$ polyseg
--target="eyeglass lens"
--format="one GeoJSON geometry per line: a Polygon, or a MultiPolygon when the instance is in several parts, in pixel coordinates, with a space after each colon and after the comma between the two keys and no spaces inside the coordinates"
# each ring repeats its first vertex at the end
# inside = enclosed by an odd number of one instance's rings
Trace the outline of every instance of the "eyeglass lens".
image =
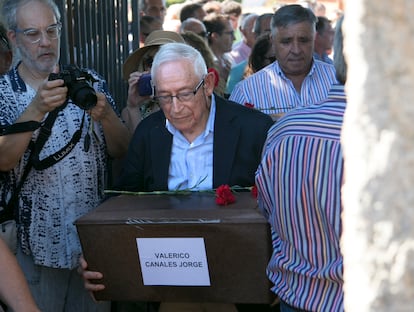
{"type": "Polygon", "coordinates": [[[61,25],[59,24],[55,24],[48,27],[47,27],[45,31],[38,29],[25,29],[23,30],[17,29],[14,31],[22,33],[31,43],[36,43],[40,41],[43,33],[45,33],[46,37],[51,40],[57,39],[60,35],[61,29],[61,25]]]}

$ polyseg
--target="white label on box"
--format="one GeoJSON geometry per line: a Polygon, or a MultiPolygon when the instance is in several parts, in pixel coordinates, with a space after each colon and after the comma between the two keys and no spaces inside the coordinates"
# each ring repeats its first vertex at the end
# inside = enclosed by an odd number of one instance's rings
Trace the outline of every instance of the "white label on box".
{"type": "Polygon", "coordinates": [[[136,238],[137,245],[143,280],[143,285],[159,285],[182,286],[210,286],[210,281],[205,246],[203,238],[136,238]]]}

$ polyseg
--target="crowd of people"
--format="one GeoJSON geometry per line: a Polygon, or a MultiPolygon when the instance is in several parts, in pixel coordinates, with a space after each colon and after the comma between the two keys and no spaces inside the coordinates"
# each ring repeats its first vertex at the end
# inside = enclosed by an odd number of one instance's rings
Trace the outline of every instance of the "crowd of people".
{"type": "MultiPolygon", "coordinates": [[[[74,224],[77,219],[98,206],[104,198],[110,159],[119,159],[122,166],[113,189],[126,191],[209,190],[224,184],[258,188],[258,206],[270,224],[273,252],[266,271],[278,304],[255,305],[208,303],[140,303],[139,309],[151,311],[343,311],[343,267],[339,241],[341,233],[341,187],[343,180],[343,163],[340,136],[345,106],[346,65],[342,52],[342,16],[334,22],[327,17],[323,5],[314,1],[302,1],[278,7],[267,13],[244,12],[242,5],[232,0],[182,3],[168,7],[164,0],[140,0],[140,47],[131,53],[123,65],[123,78],[128,84],[128,100],[120,112],[106,85],[104,73],[98,73],[92,68],[69,68],[60,63],[61,15],[54,0],[3,0],[0,33],[0,197],[0,213],[10,208],[17,227],[17,242],[15,256],[0,239],[0,275],[8,277],[0,280],[0,303],[16,311],[111,311],[111,302],[97,302],[89,294],[106,288],[95,281],[102,278],[102,273],[88,270],[74,224]],[[68,70],[82,76],[86,94],[79,92],[62,74],[68,70]]],[[[133,311],[139,306],[133,304],[112,305],[112,311],[133,311]]]]}

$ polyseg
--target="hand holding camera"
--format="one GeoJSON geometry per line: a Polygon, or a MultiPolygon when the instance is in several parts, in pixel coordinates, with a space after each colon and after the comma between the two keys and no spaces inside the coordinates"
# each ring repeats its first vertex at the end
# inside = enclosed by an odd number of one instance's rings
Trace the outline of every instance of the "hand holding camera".
{"type": "Polygon", "coordinates": [[[127,106],[130,109],[135,109],[140,107],[143,103],[147,102],[152,94],[151,77],[149,72],[143,72],[135,71],[130,74],[128,81],[129,88],[128,89],[128,93],[127,106]]]}
{"type": "Polygon", "coordinates": [[[68,97],[75,104],[79,107],[85,110],[89,110],[95,106],[97,102],[97,98],[96,93],[93,87],[95,80],[88,72],[80,69],[74,65],[68,65],[63,67],[62,71],[58,73],[51,73],[48,80],[51,81],[61,79],[64,81],[64,85],[68,88],[68,97]]]}
{"type": "Polygon", "coordinates": [[[137,86],[138,86],[138,92],[140,96],[148,96],[152,95],[153,92],[151,82],[151,75],[150,73],[146,73],[146,74],[141,75],[141,77],[139,78],[137,86]]]}

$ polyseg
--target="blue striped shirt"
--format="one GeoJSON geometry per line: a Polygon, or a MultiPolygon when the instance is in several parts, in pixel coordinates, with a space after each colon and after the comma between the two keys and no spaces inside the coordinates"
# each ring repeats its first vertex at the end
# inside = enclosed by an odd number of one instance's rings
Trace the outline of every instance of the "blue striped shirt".
{"type": "Polygon", "coordinates": [[[279,65],[277,61],[271,64],[254,74],[239,82],[234,88],[229,99],[243,105],[247,103],[253,104],[255,108],[267,114],[283,114],[295,108],[305,107],[318,102],[326,98],[330,89],[333,84],[337,83],[334,66],[320,61],[314,60],[312,67],[302,84],[300,94],[296,90],[291,80],[286,77],[279,65]]]}
{"type": "Polygon", "coordinates": [[[273,253],[267,269],[267,275],[274,285],[272,289],[282,300],[295,307],[311,311],[343,311],[343,260],[340,248],[340,238],[342,229],[341,218],[341,189],[343,177],[343,158],[340,140],[341,130],[346,103],[343,86],[335,85],[331,90],[327,99],[322,103],[305,108],[292,111],[284,116],[269,130],[264,149],[262,161],[256,173],[256,184],[258,188],[258,201],[259,207],[266,217],[271,227],[273,253]]]}

